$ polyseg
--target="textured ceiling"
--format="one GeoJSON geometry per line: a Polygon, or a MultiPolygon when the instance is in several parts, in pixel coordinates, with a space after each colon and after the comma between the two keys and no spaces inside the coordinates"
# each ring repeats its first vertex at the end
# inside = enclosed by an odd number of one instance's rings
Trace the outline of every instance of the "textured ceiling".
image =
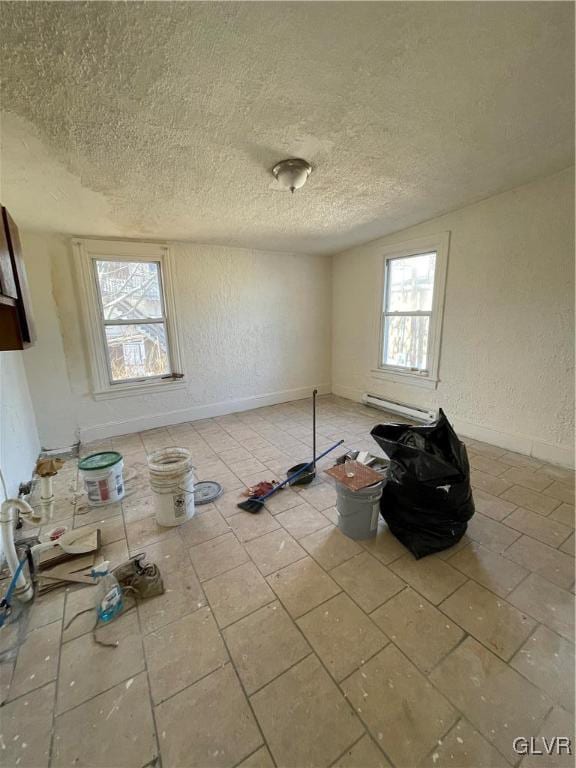
{"type": "Polygon", "coordinates": [[[573,4],[568,2],[193,3],[163,2],[3,2],[0,23],[3,52],[1,195],[20,226],[86,235],[169,238],[303,252],[335,252],[431,217],[568,166],[573,162],[573,4]],[[316,167],[305,188],[293,195],[275,190],[269,170],[278,159],[302,155],[316,167]]]}

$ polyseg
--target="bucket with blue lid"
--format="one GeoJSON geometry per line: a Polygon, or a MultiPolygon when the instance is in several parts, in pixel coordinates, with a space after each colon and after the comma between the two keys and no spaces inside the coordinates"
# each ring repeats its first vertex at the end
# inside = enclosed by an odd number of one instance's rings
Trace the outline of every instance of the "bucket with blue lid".
{"type": "Polygon", "coordinates": [[[123,497],[125,492],[123,476],[123,456],[114,450],[92,454],[82,459],[79,463],[80,474],[83,479],[89,505],[94,506],[102,506],[120,501],[123,497]]]}

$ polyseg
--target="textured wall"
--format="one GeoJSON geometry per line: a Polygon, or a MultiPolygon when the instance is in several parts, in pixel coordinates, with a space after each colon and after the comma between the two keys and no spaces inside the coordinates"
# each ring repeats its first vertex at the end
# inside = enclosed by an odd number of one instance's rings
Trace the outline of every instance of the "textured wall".
{"type": "Polygon", "coordinates": [[[72,395],[68,374],[68,366],[64,353],[60,312],[55,300],[53,280],[53,262],[66,246],[66,240],[57,236],[45,238],[37,234],[21,233],[22,243],[38,338],[37,343],[27,350],[24,359],[31,395],[36,407],[38,430],[43,447],[52,449],[70,446],[78,440],[78,424],[76,403],[72,395]]]}
{"type": "Polygon", "coordinates": [[[574,6],[561,2],[3,2],[0,17],[3,88],[3,200],[22,229],[102,236],[156,237],[275,250],[334,253],[559,170],[574,162],[574,6]],[[306,187],[297,195],[272,191],[271,167],[281,158],[301,154],[316,167],[306,187]]]}
{"type": "Polygon", "coordinates": [[[364,391],[373,391],[404,402],[444,408],[466,434],[569,463],[573,458],[574,414],[574,341],[573,314],[574,278],[574,225],[573,169],[519,188],[334,257],[333,392],[356,398],[364,391]],[[376,380],[370,374],[374,353],[370,331],[380,306],[375,287],[378,281],[382,246],[449,229],[451,233],[440,367],[440,383],[436,391],[376,380]]]}
{"type": "MultiPolygon", "coordinates": [[[[29,351],[20,352],[0,352],[0,466],[7,486],[8,496],[17,497],[19,484],[30,480],[40,448],[33,407],[28,387],[24,365],[24,359],[29,351]]],[[[4,500],[0,491],[0,501],[4,500]]]]}
{"type": "Polygon", "coordinates": [[[92,398],[72,253],[68,239],[59,236],[24,233],[24,255],[30,275],[33,299],[44,322],[40,323],[37,354],[29,359],[27,369],[32,385],[36,405],[55,403],[55,408],[45,408],[40,425],[42,441],[48,445],[60,444],[65,435],[71,444],[79,433],[85,440],[130,431],[303,396],[316,386],[330,390],[331,316],[331,258],[327,256],[307,256],[178,243],[172,245],[175,262],[175,296],[186,386],[180,390],[99,401],[92,398]]]}

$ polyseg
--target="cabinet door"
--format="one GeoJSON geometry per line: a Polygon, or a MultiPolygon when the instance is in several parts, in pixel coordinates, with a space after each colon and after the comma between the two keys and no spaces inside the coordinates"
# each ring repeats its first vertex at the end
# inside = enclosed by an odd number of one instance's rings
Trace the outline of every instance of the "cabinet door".
{"type": "Polygon", "coordinates": [[[0,351],[22,350],[24,346],[21,335],[19,318],[17,308],[13,299],[0,296],[0,351]],[[4,302],[13,302],[12,304],[4,302]]]}
{"type": "Polygon", "coordinates": [[[34,344],[36,338],[32,315],[32,311],[25,268],[21,253],[21,247],[18,229],[7,210],[3,206],[2,214],[4,229],[12,264],[17,293],[17,300],[16,304],[19,317],[21,334],[24,345],[34,344]]]}
{"type": "Polygon", "coordinates": [[[14,273],[13,266],[3,221],[0,224],[0,294],[4,296],[16,299],[18,296],[14,273]]]}

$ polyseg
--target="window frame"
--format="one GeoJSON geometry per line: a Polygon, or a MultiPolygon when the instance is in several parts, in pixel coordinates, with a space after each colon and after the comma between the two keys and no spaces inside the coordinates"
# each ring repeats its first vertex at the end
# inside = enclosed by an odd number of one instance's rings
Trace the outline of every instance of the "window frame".
{"type": "Polygon", "coordinates": [[[173,268],[171,252],[167,245],[154,243],[81,239],[73,241],[79,274],[82,300],[82,312],[88,346],[93,398],[97,400],[156,392],[163,392],[184,387],[183,379],[172,379],[171,375],[144,377],[113,382],[107,346],[105,329],[107,325],[139,324],[138,320],[113,322],[105,321],[95,261],[155,262],[159,264],[160,282],[163,318],[154,321],[165,324],[169,358],[172,374],[182,371],[179,339],[175,321],[176,313],[172,276],[173,268]]]}
{"type": "Polygon", "coordinates": [[[377,315],[375,326],[375,345],[376,355],[371,374],[375,378],[433,389],[437,387],[439,379],[439,369],[443,316],[449,244],[449,231],[432,236],[419,238],[409,241],[388,246],[383,249],[380,266],[381,274],[378,284],[377,315]],[[399,366],[387,365],[382,362],[383,356],[385,320],[385,304],[388,288],[388,262],[398,259],[431,253],[436,253],[432,306],[430,311],[399,313],[392,313],[388,316],[400,314],[412,316],[430,316],[428,335],[427,371],[416,371],[399,366]]]}

